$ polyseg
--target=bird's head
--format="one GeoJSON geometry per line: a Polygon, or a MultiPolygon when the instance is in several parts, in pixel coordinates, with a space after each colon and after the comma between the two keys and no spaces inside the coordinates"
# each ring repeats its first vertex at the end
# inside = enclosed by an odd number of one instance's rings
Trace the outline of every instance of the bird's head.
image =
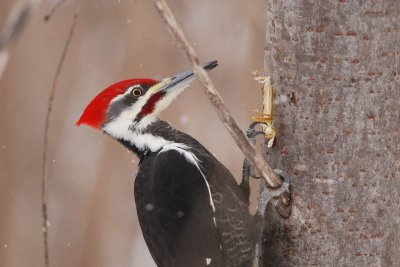
{"type": "MultiPolygon", "coordinates": [[[[192,71],[186,71],[160,81],[149,79],[132,79],[121,81],[110,86],[101,92],[90,102],[75,125],[85,124],[99,130],[102,130],[114,137],[123,139],[126,134],[133,131],[140,132],[157,119],[158,115],[169,106],[169,104],[196,78],[192,71]]],[[[218,65],[217,61],[212,61],[203,65],[203,68],[208,71],[214,68],[218,65]]]]}

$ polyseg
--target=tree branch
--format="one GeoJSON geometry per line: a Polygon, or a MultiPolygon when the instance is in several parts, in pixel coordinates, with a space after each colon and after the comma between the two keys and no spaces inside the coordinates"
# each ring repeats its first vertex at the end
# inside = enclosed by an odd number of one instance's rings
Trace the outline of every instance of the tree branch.
{"type": "Polygon", "coordinates": [[[24,1],[18,1],[13,7],[8,17],[7,18],[4,26],[0,33],[0,81],[1,79],[9,59],[9,50],[11,46],[23,30],[33,9],[40,0],[28,0],[24,1]]]}
{"type": "Polygon", "coordinates": [[[220,119],[223,123],[245,156],[250,162],[258,173],[262,175],[266,180],[267,184],[272,188],[277,188],[281,186],[282,182],[275,174],[272,169],[262,156],[247,139],[236,122],[233,118],[214,85],[207,72],[200,66],[198,57],[193,47],[187,39],[181,27],[176,20],[173,14],[165,0],[155,0],[156,6],[160,14],[175,40],[184,53],[188,61],[192,63],[194,72],[198,77],[199,81],[202,83],[206,90],[206,94],[209,98],[210,101],[214,106],[220,119]]]}
{"type": "Polygon", "coordinates": [[[47,22],[51,19],[53,15],[60,7],[66,0],[59,0],[53,7],[48,14],[45,15],[43,19],[46,23],[47,22]]]}
{"type": "Polygon", "coordinates": [[[42,214],[43,239],[44,245],[44,252],[45,266],[49,267],[49,258],[48,235],[48,229],[49,225],[48,216],[47,195],[48,175],[47,161],[48,147],[48,139],[50,124],[50,119],[53,107],[57,85],[58,79],[60,75],[71,41],[74,31],[80,9],[79,10],[79,6],[74,15],[73,21],[66,42],[60,59],[56,71],[49,94],[48,101],[48,105],[45,122],[44,131],[43,143],[42,158],[42,171],[41,192],[42,214]]]}

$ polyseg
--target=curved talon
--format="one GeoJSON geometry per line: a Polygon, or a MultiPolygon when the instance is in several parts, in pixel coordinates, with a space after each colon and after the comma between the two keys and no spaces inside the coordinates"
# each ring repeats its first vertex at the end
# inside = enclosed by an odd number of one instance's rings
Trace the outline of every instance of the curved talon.
{"type": "Polygon", "coordinates": [[[288,183],[289,185],[291,181],[291,176],[286,172],[280,169],[274,169],[274,172],[282,178],[283,178],[284,182],[288,183]]]}
{"type": "Polygon", "coordinates": [[[247,136],[248,138],[254,146],[255,141],[255,137],[259,135],[264,135],[266,134],[262,131],[258,131],[252,130],[252,132],[248,133],[247,136]]]}
{"type": "MultiPolygon", "coordinates": [[[[248,140],[254,145],[256,141],[256,137],[259,135],[264,135],[266,134],[262,131],[256,131],[254,128],[259,124],[264,124],[256,121],[251,123],[246,133],[248,140]]],[[[247,176],[249,176],[255,179],[259,179],[263,177],[259,176],[257,176],[257,175],[249,162],[245,159],[243,168],[247,168],[247,176]]],[[[243,169],[243,173],[245,170],[246,169],[243,169]]],[[[242,181],[244,179],[243,177],[242,181]]]]}
{"type": "MultiPolygon", "coordinates": [[[[271,197],[270,201],[273,206],[282,217],[286,219],[290,216],[292,209],[292,202],[291,187],[290,183],[291,181],[291,177],[289,174],[282,170],[278,169],[274,169],[274,171],[284,182],[281,187],[274,192],[271,192],[271,197]]],[[[271,191],[273,191],[270,189],[266,189],[271,191]]]]}
{"type": "MultiPolygon", "coordinates": [[[[254,171],[247,159],[245,159],[243,163],[242,180],[239,186],[241,189],[247,200],[249,205],[250,189],[249,183],[250,177],[251,177],[255,179],[258,179],[262,177],[257,176],[254,171]]],[[[263,135],[266,134],[262,131],[256,131],[254,128],[259,124],[264,124],[256,121],[251,123],[246,133],[246,135],[250,142],[254,145],[256,141],[256,136],[263,134],[263,135]]]]}
{"type": "MultiPolygon", "coordinates": [[[[250,134],[248,131],[248,135],[247,135],[250,142],[254,145],[256,140],[256,138],[255,137],[259,135],[264,135],[266,134],[262,131],[255,131],[254,128],[250,134]]],[[[253,178],[255,179],[259,179],[263,177],[262,176],[258,176],[255,172],[250,163],[248,163],[250,167],[249,171],[250,171],[249,175],[253,178]]]]}
{"type": "Polygon", "coordinates": [[[248,138],[250,134],[255,132],[257,131],[253,128],[255,128],[257,124],[261,124],[258,122],[254,122],[252,123],[251,123],[247,130],[246,135],[247,133],[247,136],[248,138]]]}
{"type": "Polygon", "coordinates": [[[277,189],[271,189],[267,187],[263,187],[263,189],[260,195],[260,200],[257,211],[260,215],[264,216],[265,210],[269,202],[283,218],[287,218],[290,216],[292,209],[292,204],[291,187],[290,183],[291,177],[285,172],[279,169],[274,169],[274,172],[284,181],[281,187],[277,189]]]}
{"type": "Polygon", "coordinates": [[[259,124],[266,125],[264,124],[266,123],[262,122],[255,121],[251,123],[248,129],[250,130],[251,128],[252,130],[259,124]]]}

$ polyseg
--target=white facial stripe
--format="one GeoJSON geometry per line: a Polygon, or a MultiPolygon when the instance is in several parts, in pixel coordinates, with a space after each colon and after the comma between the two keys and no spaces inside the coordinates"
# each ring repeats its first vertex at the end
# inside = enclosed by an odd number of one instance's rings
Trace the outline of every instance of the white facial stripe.
{"type": "Polygon", "coordinates": [[[117,139],[121,139],[129,142],[133,145],[142,150],[149,149],[153,152],[160,150],[164,145],[170,143],[170,141],[166,141],[164,138],[154,136],[150,134],[143,134],[138,131],[137,132],[135,127],[134,130],[130,129],[131,125],[132,126],[137,115],[141,110],[142,107],[147,101],[150,97],[150,94],[145,94],[137,100],[135,104],[132,107],[125,110],[120,113],[119,116],[110,122],[103,126],[104,131],[109,134],[113,137],[117,139]]]}
{"type": "Polygon", "coordinates": [[[171,143],[172,142],[166,140],[161,137],[157,137],[150,134],[136,134],[136,136],[133,136],[135,145],[140,149],[149,149],[153,152],[155,152],[159,150],[163,147],[171,143]]]}
{"type": "Polygon", "coordinates": [[[162,111],[164,111],[177,96],[185,89],[186,89],[195,78],[196,77],[191,77],[185,81],[175,87],[170,89],[164,97],[158,102],[156,104],[154,111],[141,119],[141,121],[134,127],[140,131],[147,128],[147,126],[154,122],[162,111]]]}
{"type": "MultiPolygon", "coordinates": [[[[158,91],[170,79],[167,79],[149,89],[146,94],[138,98],[138,100],[129,108],[123,111],[114,119],[103,126],[103,130],[115,138],[126,140],[140,149],[149,149],[154,152],[162,148],[166,144],[172,143],[171,142],[160,137],[146,137],[146,134],[140,134],[145,129],[152,123],[157,120],[158,115],[167,108],[172,101],[186,88],[187,88],[196,77],[193,76],[169,90],[165,96],[156,104],[153,112],[143,117],[138,123],[134,124],[135,119],[142,109],[142,108],[154,93],[158,91]]],[[[125,93],[118,96],[111,101],[113,102],[119,100],[129,94],[131,90],[127,90],[125,93]]]]}
{"type": "Polygon", "coordinates": [[[117,139],[121,139],[129,142],[133,145],[137,147],[138,149],[143,150],[149,149],[150,151],[155,152],[162,148],[166,145],[171,143],[173,141],[168,141],[161,137],[158,137],[150,134],[134,132],[128,129],[129,128],[129,124],[124,125],[121,120],[118,121],[122,123],[110,123],[105,126],[103,130],[112,136],[117,139]]]}
{"type": "MultiPolygon", "coordinates": [[[[131,132],[129,129],[136,117],[150,97],[151,95],[150,93],[146,93],[146,94],[138,98],[138,100],[129,108],[123,111],[114,119],[106,124],[102,129],[112,136],[117,138],[117,136],[127,136],[131,132]]],[[[121,99],[131,92],[128,89],[125,93],[118,96],[114,98],[111,102],[112,103],[121,99]]],[[[131,139],[123,139],[129,141],[131,139]]]]}
{"type": "MultiPolygon", "coordinates": [[[[186,89],[195,78],[196,77],[192,77],[173,88],[169,91],[167,93],[159,102],[157,102],[154,110],[152,113],[145,116],[134,126],[135,130],[140,131],[146,129],[149,125],[155,121],[161,112],[165,110],[176,97],[185,89],[186,89]]],[[[139,98],[139,100],[133,105],[137,108],[133,109],[127,109],[126,111],[122,112],[120,116],[123,116],[125,112],[129,112],[131,119],[130,126],[136,117],[140,112],[142,108],[145,104],[155,92],[152,87],[146,94],[139,98]]],[[[157,84],[157,89],[161,88],[157,84]]],[[[110,124],[115,122],[118,123],[116,120],[115,121],[110,123],[110,124]]],[[[126,123],[126,120],[123,120],[123,123],[126,123]]]]}

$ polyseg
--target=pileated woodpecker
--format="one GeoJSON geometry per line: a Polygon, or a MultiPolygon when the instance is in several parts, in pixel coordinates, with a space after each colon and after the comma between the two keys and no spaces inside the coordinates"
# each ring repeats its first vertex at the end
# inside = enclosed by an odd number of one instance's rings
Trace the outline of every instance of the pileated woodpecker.
{"type": "MultiPolygon", "coordinates": [[[[151,79],[130,79],[113,84],[95,97],[86,108],[76,125],[85,124],[104,132],[118,141],[140,158],[138,174],[135,181],[134,190],[138,217],[144,238],[152,256],[158,266],[251,266],[255,252],[256,237],[253,219],[248,210],[248,203],[245,195],[228,169],[194,138],[173,128],[170,124],[158,118],[159,114],[196,78],[192,71],[185,71],[173,77],[158,81],[151,79]]],[[[213,61],[203,65],[204,69],[208,71],[216,67],[218,61],[213,61]]]]}

